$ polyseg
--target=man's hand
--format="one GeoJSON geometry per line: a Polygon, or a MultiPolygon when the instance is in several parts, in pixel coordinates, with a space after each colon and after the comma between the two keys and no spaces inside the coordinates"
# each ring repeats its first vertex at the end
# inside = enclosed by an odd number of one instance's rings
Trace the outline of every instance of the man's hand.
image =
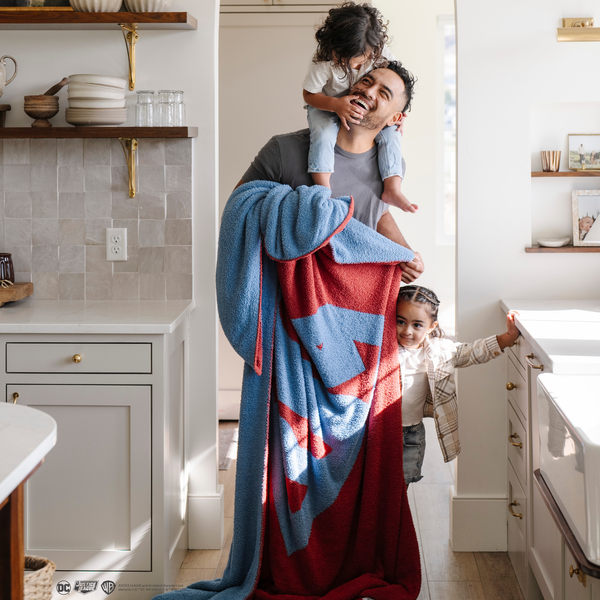
{"type": "Polygon", "coordinates": [[[350,129],[348,122],[355,124],[359,124],[363,117],[365,110],[353,103],[351,101],[360,97],[356,95],[348,95],[337,99],[336,98],[335,111],[344,127],[348,130],[350,129]]]}
{"type": "Polygon", "coordinates": [[[421,276],[424,271],[424,264],[420,254],[421,253],[415,252],[415,256],[413,260],[407,263],[402,263],[402,282],[407,283],[412,283],[421,276]]]}

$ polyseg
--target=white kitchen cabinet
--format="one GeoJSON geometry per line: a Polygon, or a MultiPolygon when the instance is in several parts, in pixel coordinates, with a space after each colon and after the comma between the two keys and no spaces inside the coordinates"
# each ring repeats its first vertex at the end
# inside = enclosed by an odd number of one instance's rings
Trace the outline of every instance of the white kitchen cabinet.
{"type": "Polygon", "coordinates": [[[517,478],[511,465],[509,463],[508,469],[507,520],[508,518],[508,555],[510,559],[521,589],[527,589],[528,584],[527,539],[528,509],[527,496],[517,478]]]}
{"type": "MultiPolygon", "coordinates": [[[[187,550],[187,483],[186,424],[188,317],[193,303],[169,316],[169,303],[130,303],[126,308],[133,313],[131,325],[123,324],[122,317],[117,321],[108,302],[97,309],[111,316],[97,318],[99,322],[62,324],[2,323],[9,312],[0,313],[0,359],[5,366],[0,373],[7,401],[34,407],[51,415],[58,424],[57,443],[42,469],[25,486],[25,553],[51,558],[57,565],[54,582],[67,581],[73,590],[76,581],[95,581],[99,592],[101,582],[111,581],[116,585],[112,597],[146,600],[171,589],[187,550]],[[68,333],[46,333],[60,329],[68,333]]],[[[69,308],[54,307],[55,311],[69,313],[69,308]]],[[[53,600],[61,599],[54,585],[53,600]]],[[[94,312],[87,304],[87,319],[94,312]]],[[[28,320],[36,319],[34,308],[28,320]]]]}

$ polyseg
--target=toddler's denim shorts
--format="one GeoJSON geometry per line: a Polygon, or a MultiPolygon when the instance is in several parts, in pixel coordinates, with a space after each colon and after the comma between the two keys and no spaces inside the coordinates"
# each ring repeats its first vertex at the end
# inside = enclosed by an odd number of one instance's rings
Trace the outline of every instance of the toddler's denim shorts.
{"type": "Polygon", "coordinates": [[[421,471],[425,452],[426,441],[425,436],[425,428],[423,422],[403,428],[403,465],[406,484],[415,483],[422,479],[421,471]]]}

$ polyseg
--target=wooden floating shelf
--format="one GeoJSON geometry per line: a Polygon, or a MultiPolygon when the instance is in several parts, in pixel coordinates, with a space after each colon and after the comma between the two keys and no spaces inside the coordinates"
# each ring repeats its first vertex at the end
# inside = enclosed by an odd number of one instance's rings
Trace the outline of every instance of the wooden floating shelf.
{"type": "Polygon", "coordinates": [[[577,246],[568,245],[560,247],[548,247],[534,246],[525,248],[525,253],[600,253],[600,246],[577,246]]]}
{"type": "Polygon", "coordinates": [[[194,138],[198,136],[198,127],[100,127],[72,126],[70,127],[58,127],[42,128],[24,127],[0,128],[0,139],[18,139],[65,138],[134,138],[138,139],[145,138],[194,138]]]}
{"type": "Polygon", "coordinates": [[[197,30],[197,19],[186,12],[164,12],[142,13],[118,12],[114,13],[40,10],[31,9],[29,10],[0,10],[0,30],[26,30],[91,29],[114,29],[119,28],[120,24],[133,24],[140,30],[176,29],[197,30]]]}
{"type": "Polygon", "coordinates": [[[589,170],[583,170],[581,171],[569,171],[547,172],[532,172],[531,175],[532,178],[537,177],[600,177],[600,170],[595,171],[589,170]]]}

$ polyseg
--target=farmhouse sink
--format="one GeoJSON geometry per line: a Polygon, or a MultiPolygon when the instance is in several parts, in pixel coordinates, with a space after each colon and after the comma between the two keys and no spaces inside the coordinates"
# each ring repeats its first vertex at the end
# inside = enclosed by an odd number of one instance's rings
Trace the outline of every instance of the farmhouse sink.
{"type": "Polygon", "coordinates": [[[540,375],[537,380],[540,457],[540,470],[544,479],[589,562],[600,565],[600,375],[557,375],[549,373],[540,375]]]}

